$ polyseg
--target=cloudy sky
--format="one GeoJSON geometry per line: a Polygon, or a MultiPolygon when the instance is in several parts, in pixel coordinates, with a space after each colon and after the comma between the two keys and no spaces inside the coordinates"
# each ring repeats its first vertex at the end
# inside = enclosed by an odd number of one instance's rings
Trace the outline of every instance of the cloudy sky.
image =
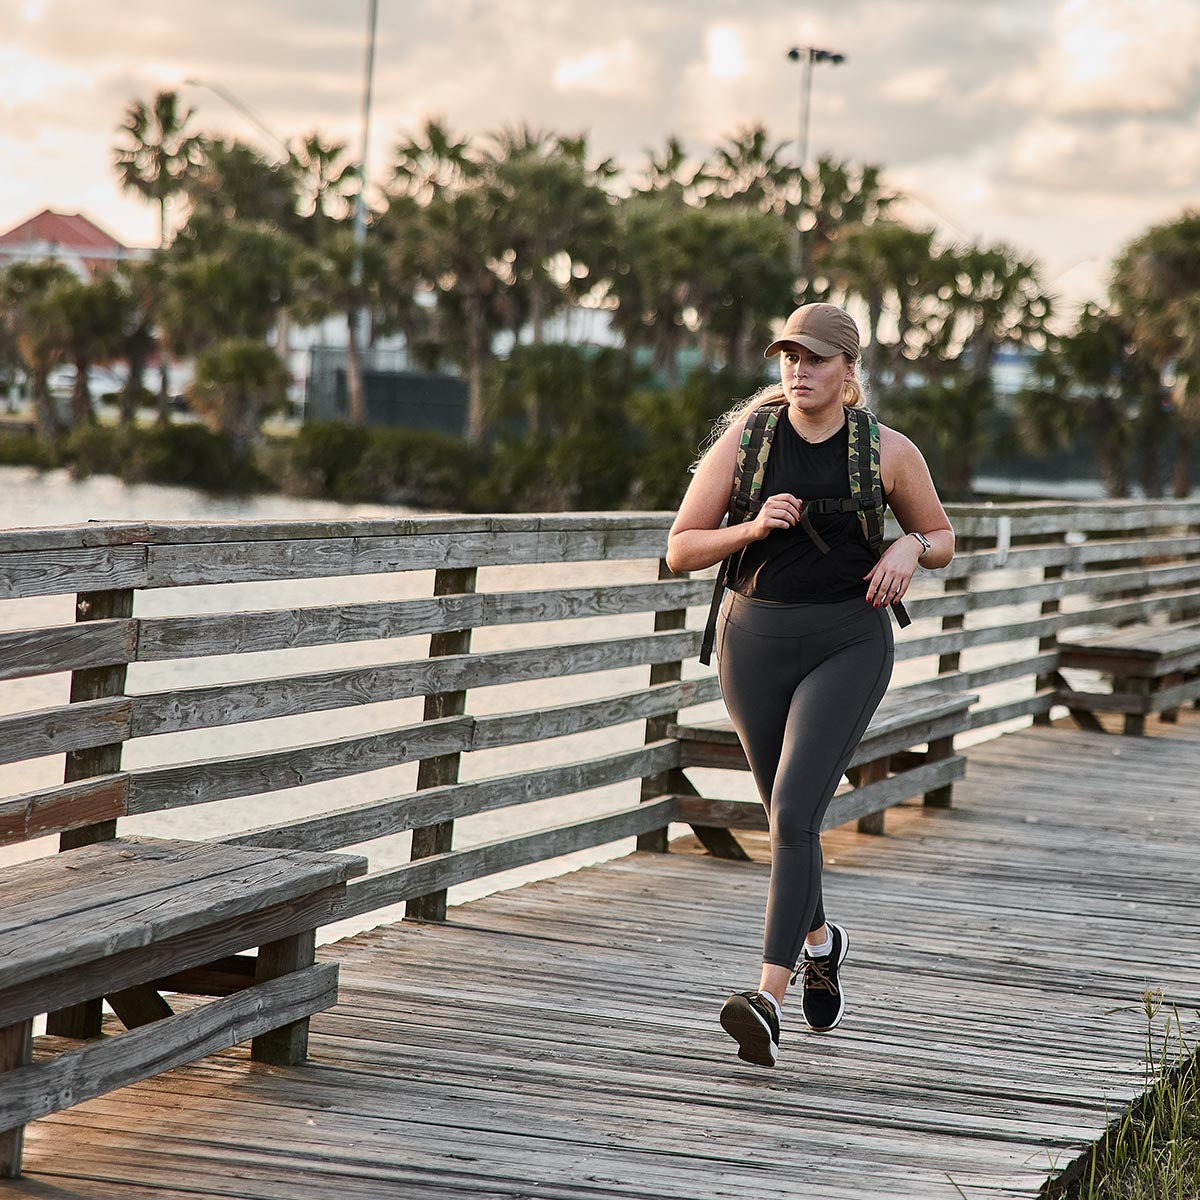
{"type": "MultiPolygon", "coordinates": [[[[823,46],[848,55],[843,66],[817,68],[810,151],[883,164],[890,182],[914,197],[903,215],[953,236],[1004,242],[1037,259],[1064,308],[1103,294],[1108,264],[1126,239],[1200,201],[1200,2],[1194,0],[839,0],[821,4],[776,0],[381,0],[371,170],[381,180],[398,132],[436,114],[466,132],[522,121],[564,131],[588,130],[593,148],[632,166],[674,132],[696,153],[747,122],[762,121],[779,140],[796,137],[800,69],[785,56],[792,44],[823,46]]],[[[150,245],[157,235],[153,213],[118,189],[110,163],[115,132],[129,99],[177,86],[196,109],[199,129],[236,134],[270,148],[264,136],[211,90],[183,83],[194,78],[226,88],[282,137],[315,129],[357,141],[367,0],[0,0],[0,230],[47,206],[86,213],[125,241],[150,245]]]]}

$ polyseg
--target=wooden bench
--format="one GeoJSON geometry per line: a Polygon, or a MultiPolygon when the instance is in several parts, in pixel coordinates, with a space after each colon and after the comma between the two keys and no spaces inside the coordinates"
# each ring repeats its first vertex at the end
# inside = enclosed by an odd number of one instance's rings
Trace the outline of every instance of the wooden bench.
{"type": "MultiPolygon", "coordinates": [[[[969,693],[927,687],[907,688],[886,695],[850,761],[847,773],[853,788],[833,797],[822,824],[827,829],[856,818],[860,832],[883,834],[885,809],[921,793],[927,806],[947,807],[951,804],[953,782],[965,774],[965,759],[954,753],[954,737],[969,727],[969,707],[978,697],[969,693]],[[913,748],[925,744],[924,752],[913,748]]],[[[693,790],[691,795],[677,795],[677,820],[691,823],[701,840],[715,853],[740,855],[723,831],[733,828],[768,830],[767,813],[760,802],[705,799],[693,790]]],[[[681,743],[681,768],[702,767],[744,770],[750,769],[732,723],[728,721],[673,725],[668,732],[681,743]]]]}
{"type": "Polygon", "coordinates": [[[1182,702],[1200,700],[1200,624],[1163,627],[1131,626],[1091,638],[1059,642],[1059,667],[1091,669],[1112,677],[1111,692],[1095,693],[1064,689],[1057,698],[1074,711],[1123,713],[1125,735],[1142,736],[1145,732],[1145,716],[1158,712],[1162,721],[1173,721],[1182,702]]]}
{"type": "Polygon", "coordinates": [[[99,842],[7,868],[0,886],[0,1177],[15,1178],[20,1171],[24,1124],[32,1120],[253,1038],[251,1056],[259,1062],[295,1065],[307,1056],[308,1016],[337,1002],[337,965],[315,965],[315,929],[331,919],[349,878],[366,872],[364,857],[130,837],[99,842]],[[89,1040],[55,1054],[33,1055],[32,1021],[44,1012],[50,1033],[89,1040]],[[162,991],[221,997],[174,1013],[162,991]],[[101,997],[105,998],[127,1031],[100,1037],[101,997]],[[257,957],[240,954],[258,946],[257,957]]]}

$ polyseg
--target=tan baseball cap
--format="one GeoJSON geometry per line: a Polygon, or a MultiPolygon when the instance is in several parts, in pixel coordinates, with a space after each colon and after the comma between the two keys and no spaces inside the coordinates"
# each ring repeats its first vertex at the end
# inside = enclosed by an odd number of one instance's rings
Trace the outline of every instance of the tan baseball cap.
{"type": "Polygon", "coordinates": [[[789,316],[779,337],[768,346],[763,357],[772,357],[791,344],[799,344],[822,356],[833,356],[843,352],[856,360],[860,353],[860,338],[858,328],[852,317],[843,309],[836,305],[827,303],[812,303],[796,309],[789,316]]]}

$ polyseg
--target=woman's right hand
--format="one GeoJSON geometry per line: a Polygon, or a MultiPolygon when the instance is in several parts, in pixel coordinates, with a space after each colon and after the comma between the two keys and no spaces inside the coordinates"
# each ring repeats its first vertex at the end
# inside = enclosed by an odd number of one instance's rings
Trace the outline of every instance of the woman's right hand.
{"type": "Polygon", "coordinates": [[[749,530],[752,540],[761,540],[774,530],[792,527],[800,521],[803,505],[802,501],[790,493],[779,493],[769,497],[762,505],[757,515],[749,524],[749,530]]]}

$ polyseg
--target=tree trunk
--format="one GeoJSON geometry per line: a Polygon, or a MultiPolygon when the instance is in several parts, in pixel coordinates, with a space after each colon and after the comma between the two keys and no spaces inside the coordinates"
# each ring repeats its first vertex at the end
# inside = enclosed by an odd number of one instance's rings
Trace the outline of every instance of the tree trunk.
{"type": "Polygon", "coordinates": [[[1194,443],[1194,431],[1184,421],[1177,422],[1175,441],[1176,445],[1176,454],[1173,475],[1173,496],[1177,499],[1186,499],[1191,493],[1191,465],[1194,443]]]}
{"type": "Polygon", "coordinates": [[[346,360],[346,376],[349,422],[356,427],[367,427],[367,417],[359,341],[358,310],[352,308],[347,315],[348,338],[346,360]]]}
{"type": "Polygon", "coordinates": [[[48,379],[48,369],[38,368],[29,375],[31,396],[38,436],[43,442],[50,443],[54,442],[61,431],[56,402],[49,392],[48,379]]]}
{"type": "Polygon", "coordinates": [[[95,414],[92,406],[89,386],[90,365],[86,357],[75,357],[76,375],[71,397],[72,425],[79,426],[95,423],[95,414]]]}
{"type": "Polygon", "coordinates": [[[119,407],[120,422],[124,427],[136,424],[137,407],[141,400],[146,356],[143,350],[131,349],[127,354],[128,368],[128,376],[120,394],[119,407]]]}
{"type": "Polygon", "coordinates": [[[486,329],[482,305],[479,297],[468,297],[465,305],[467,321],[467,364],[468,388],[467,441],[474,446],[480,446],[484,444],[487,433],[482,394],[484,365],[488,350],[486,329]]]}
{"type": "Polygon", "coordinates": [[[168,357],[164,346],[160,341],[159,356],[159,387],[157,399],[157,419],[160,426],[166,426],[170,424],[171,405],[168,370],[168,357]]]}

